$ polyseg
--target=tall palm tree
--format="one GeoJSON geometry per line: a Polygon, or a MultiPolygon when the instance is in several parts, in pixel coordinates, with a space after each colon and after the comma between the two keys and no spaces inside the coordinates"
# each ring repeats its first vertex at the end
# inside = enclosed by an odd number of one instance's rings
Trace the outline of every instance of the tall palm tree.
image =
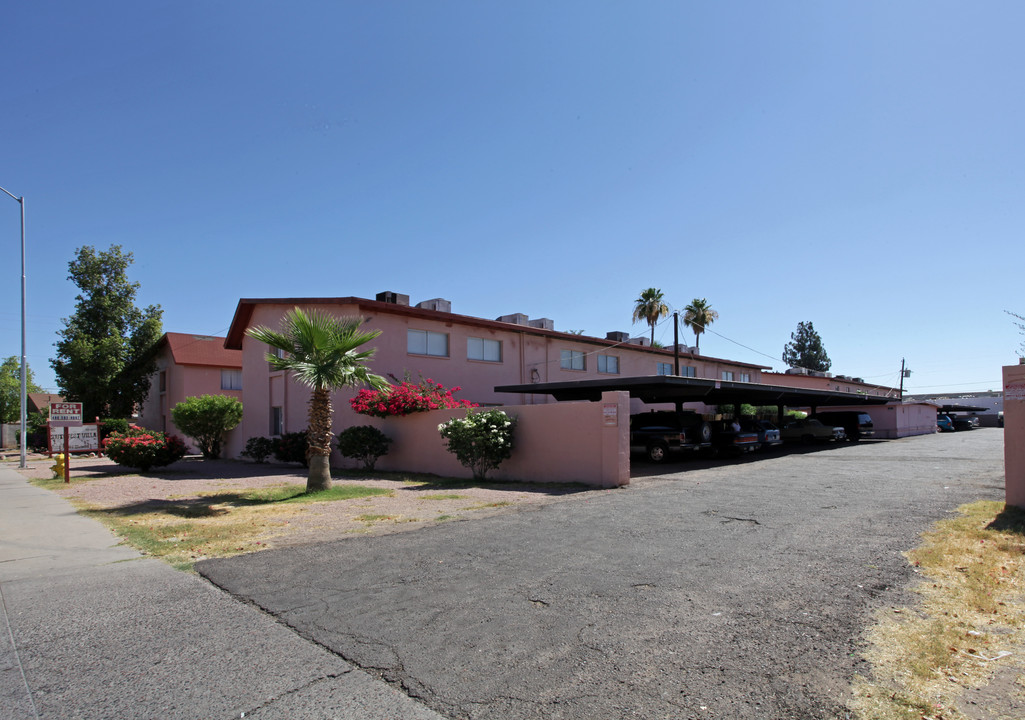
{"type": "Polygon", "coordinates": [[[710,324],[712,324],[719,316],[717,312],[711,308],[706,299],[694,299],[690,304],[686,306],[684,313],[684,322],[685,326],[691,328],[695,335],[696,348],[700,346],[699,340],[700,336],[710,324]]]}
{"type": "Polygon", "coordinates": [[[643,320],[648,323],[651,329],[651,344],[654,345],[654,328],[660,318],[668,315],[669,309],[663,300],[663,294],[660,289],[648,288],[642,292],[635,302],[632,319],[634,323],[643,320]]]}
{"type": "Polygon", "coordinates": [[[366,363],[374,354],[375,349],[359,350],[362,345],[380,335],[380,330],[364,332],[359,330],[365,319],[346,317],[337,318],[315,311],[309,314],[297,307],[285,314],[279,332],[259,325],[246,332],[251,338],[288,353],[283,357],[268,353],[267,360],[275,370],[288,371],[301,383],[312,389],[307,433],[309,469],[306,492],[329,489],[331,482],[329,460],[332,438],[332,410],[330,392],[336,389],[366,385],[378,389],[389,386],[388,380],[369,372],[366,363]]]}

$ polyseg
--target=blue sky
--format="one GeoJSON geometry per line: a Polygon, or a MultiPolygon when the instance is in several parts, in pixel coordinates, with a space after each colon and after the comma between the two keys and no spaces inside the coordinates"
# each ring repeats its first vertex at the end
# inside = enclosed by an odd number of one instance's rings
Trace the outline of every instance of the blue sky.
{"type": "MultiPolygon", "coordinates": [[[[800,321],[812,321],[838,372],[896,385],[902,357],[914,372],[904,386],[913,392],[999,389],[1002,365],[1014,363],[1022,340],[1005,309],[1025,314],[1022,286],[1025,179],[1024,5],[1016,2],[411,2],[39,2],[6,7],[0,35],[4,98],[0,115],[0,186],[27,199],[29,362],[40,385],[56,386],[49,364],[61,319],[71,314],[77,290],[65,277],[76,247],[121,245],[134,253],[140,305],[162,305],[165,331],[225,334],[239,297],[365,296],[390,289],[420,300],[444,296],[458,313],[491,318],[513,312],[554,319],[557,328],[601,336],[612,330],[647,331],[630,322],[633,302],[644,288],[660,287],[674,309],[704,296],[721,315],[700,341],[703,353],[782,368],[781,351],[800,321]]],[[[0,195],[0,356],[20,355],[19,205],[0,195]]],[[[668,322],[655,335],[671,343],[668,322]]]]}

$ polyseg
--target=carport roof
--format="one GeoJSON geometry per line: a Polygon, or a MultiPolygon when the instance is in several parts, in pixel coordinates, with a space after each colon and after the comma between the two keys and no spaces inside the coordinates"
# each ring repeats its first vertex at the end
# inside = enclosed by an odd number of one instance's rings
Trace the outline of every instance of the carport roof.
{"type": "Polygon", "coordinates": [[[642,376],[622,378],[497,386],[495,392],[547,394],[560,401],[581,400],[598,401],[604,391],[624,391],[646,403],[683,402],[703,402],[709,405],[743,403],[755,405],[784,405],[790,407],[816,407],[834,405],[879,405],[895,401],[895,398],[843,392],[710,379],[673,376],[642,376]]]}

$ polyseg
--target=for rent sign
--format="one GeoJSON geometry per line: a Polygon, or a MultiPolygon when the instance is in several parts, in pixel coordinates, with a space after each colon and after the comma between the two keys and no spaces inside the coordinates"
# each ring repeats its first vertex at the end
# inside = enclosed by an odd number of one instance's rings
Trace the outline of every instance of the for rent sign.
{"type": "Polygon", "coordinates": [[[55,402],[50,405],[49,423],[51,427],[75,427],[82,424],[82,403],[78,402],[55,402]]]}

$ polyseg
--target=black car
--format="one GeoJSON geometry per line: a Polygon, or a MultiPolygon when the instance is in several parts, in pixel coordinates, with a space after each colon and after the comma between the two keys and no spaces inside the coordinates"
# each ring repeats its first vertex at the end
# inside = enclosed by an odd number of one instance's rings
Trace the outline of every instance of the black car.
{"type": "Polygon", "coordinates": [[[847,439],[854,442],[874,436],[874,426],[871,416],[865,412],[851,411],[830,411],[818,413],[814,416],[826,425],[844,427],[847,439]]]}
{"type": "Polygon", "coordinates": [[[961,431],[972,430],[979,427],[979,421],[977,416],[971,416],[956,415],[951,416],[954,426],[957,431],[961,431]]]}
{"type": "Polygon", "coordinates": [[[630,448],[632,452],[643,452],[651,462],[664,462],[670,454],[682,452],[699,450],[711,447],[712,441],[712,432],[708,423],[698,413],[687,411],[651,411],[631,416],[630,448]]]}

